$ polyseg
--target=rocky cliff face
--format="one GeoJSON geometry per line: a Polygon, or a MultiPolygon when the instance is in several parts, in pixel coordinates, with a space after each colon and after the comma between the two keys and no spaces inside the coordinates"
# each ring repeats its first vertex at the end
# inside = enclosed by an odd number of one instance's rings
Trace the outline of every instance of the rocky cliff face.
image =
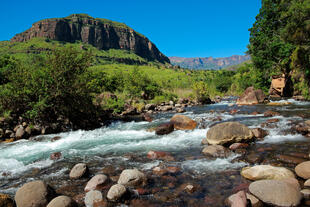
{"type": "Polygon", "coordinates": [[[170,62],[168,58],[160,52],[154,44],[150,40],[124,24],[104,19],[94,18],[84,14],[74,14],[64,18],[57,18],[42,20],[33,24],[31,28],[21,33],[14,36],[11,40],[13,42],[22,42],[37,37],[42,37],[60,41],[70,42],[81,41],[92,45],[100,49],[106,50],[107,49],[120,49],[129,50],[146,59],[152,61],[157,61],[164,63],[170,62]]]}
{"type": "Polygon", "coordinates": [[[219,69],[239,64],[248,60],[250,60],[250,56],[246,56],[234,55],[235,56],[220,58],[214,58],[210,57],[200,58],[199,57],[195,58],[172,57],[168,57],[173,65],[178,65],[184,68],[193,69],[219,69]]]}

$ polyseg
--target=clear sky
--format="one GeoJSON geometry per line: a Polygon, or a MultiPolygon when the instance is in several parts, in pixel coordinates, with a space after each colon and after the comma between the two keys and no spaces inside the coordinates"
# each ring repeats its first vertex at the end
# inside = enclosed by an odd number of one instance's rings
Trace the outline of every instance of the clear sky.
{"type": "Polygon", "coordinates": [[[125,23],[137,31],[143,34],[156,44],[159,49],[167,56],[194,57],[224,57],[236,54],[244,54],[249,38],[249,34],[248,30],[253,24],[261,6],[261,0],[96,0],[27,0],[1,0],[0,25],[0,40],[8,40],[16,34],[21,32],[31,27],[32,23],[47,18],[60,17],[64,17],[74,13],[86,13],[94,17],[104,18],[125,23]]]}

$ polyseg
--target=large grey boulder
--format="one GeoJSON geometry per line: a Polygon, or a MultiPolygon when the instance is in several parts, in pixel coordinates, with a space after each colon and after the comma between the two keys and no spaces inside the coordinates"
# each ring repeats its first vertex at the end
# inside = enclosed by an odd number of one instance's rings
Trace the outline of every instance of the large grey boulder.
{"type": "MultiPolygon", "coordinates": [[[[221,123],[217,124],[209,129],[207,133],[206,141],[208,144],[215,145],[220,145],[229,144],[237,142],[242,142],[246,141],[251,140],[254,136],[250,129],[246,126],[238,122],[223,122],[225,123],[221,123]]],[[[205,143],[205,141],[202,142],[205,143]]]]}
{"type": "Polygon", "coordinates": [[[136,169],[125,169],[127,170],[123,170],[119,178],[118,183],[119,184],[121,184],[125,186],[136,186],[142,184],[146,181],[146,177],[143,173],[136,169]]]}
{"type": "Polygon", "coordinates": [[[49,207],[77,207],[77,205],[74,200],[67,196],[59,196],[55,198],[46,206],[49,207]]]}
{"type": "Polygon", "coordinates": [[[41,180],[37,180],[39,181],[33,181],[25,184],[20,188],[17,191],[15,195],[15,200],[18,207],[46,207],[49,202],[50,201],[55,197],[55,193],[54,190],[41,180]]]}
{"type": "Polygon", "coordinates": [[[259,199],[266,204],[270,205],[286,207],[298,206],[300,203],[302,196],[299,189],[298,189],[292,185],[280,180],[259,180],[261,181],[256,181],[250,184],[249,189],[250,192],[259,199]]]}

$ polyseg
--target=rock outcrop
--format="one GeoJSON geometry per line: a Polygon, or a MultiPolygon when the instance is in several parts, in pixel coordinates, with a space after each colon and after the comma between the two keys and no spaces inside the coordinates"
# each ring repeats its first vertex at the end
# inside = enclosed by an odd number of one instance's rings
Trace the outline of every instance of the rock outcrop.
{"type": "Polygon", "coordinates": [[[158,50],[156,46],[146,37],[138,33],[123,23],[120,23],[105,19],[91,17],[86,14],[73,14],[64,18],[55,18],[42,20],[33,24],[31,28],[19,34],[17,34],[10,40],[13,42],[23,42],[31,39],[37,37],[47,38],[53,40],[68,42],[72,42],[81,41],[92,45],[99,49],[122,49],[131,51],[144,58],[150,61],[158,61],[162,63],[170,63],[170,60],[158,50]]]}
{"type": "Polygon", "coordinates": [[[291,97],[293,94],[294,89],[293,88],[293,84],[291,78],[286,76],[284,74],[282,75],[272,76],[272,80],[271,85],[269,91],[269,95],[272,97],[291,97]]]}
{"type": "Polygon", "coordinates": [[[236,104],[241,105],[250,105],[264,103],[266,97],[262,90],[261,89],[255,90],[254,87],[248,87],[245,91],[238,99],[236,103],[236,104]]]}

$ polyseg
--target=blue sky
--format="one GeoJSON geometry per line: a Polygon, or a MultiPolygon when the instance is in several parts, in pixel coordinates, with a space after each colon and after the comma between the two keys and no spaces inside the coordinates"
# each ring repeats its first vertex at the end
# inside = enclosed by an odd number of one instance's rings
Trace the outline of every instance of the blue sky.
{"type": "Polygon", "coordinates": [[[248,30],[253,24],[261,6],[261,0],[100,0],[96,1],[92,0],[54,0],[50,1],[42,0],[1,0],[1,8],[0,17],[1,19],[0,40],[8,40],[16,34],[21,32],[31,27],[32,23],[47,18],[60,17],[64,17],[74,13],[86,13],[94,17],[104,18],[125,23],[137,31],[143,34],[153,41],[162,52],[168,56],[193,57],[221,57],[230,56],[236,54],[243,54],[246,50],[249,38],[249,34],[248,30]]]}

